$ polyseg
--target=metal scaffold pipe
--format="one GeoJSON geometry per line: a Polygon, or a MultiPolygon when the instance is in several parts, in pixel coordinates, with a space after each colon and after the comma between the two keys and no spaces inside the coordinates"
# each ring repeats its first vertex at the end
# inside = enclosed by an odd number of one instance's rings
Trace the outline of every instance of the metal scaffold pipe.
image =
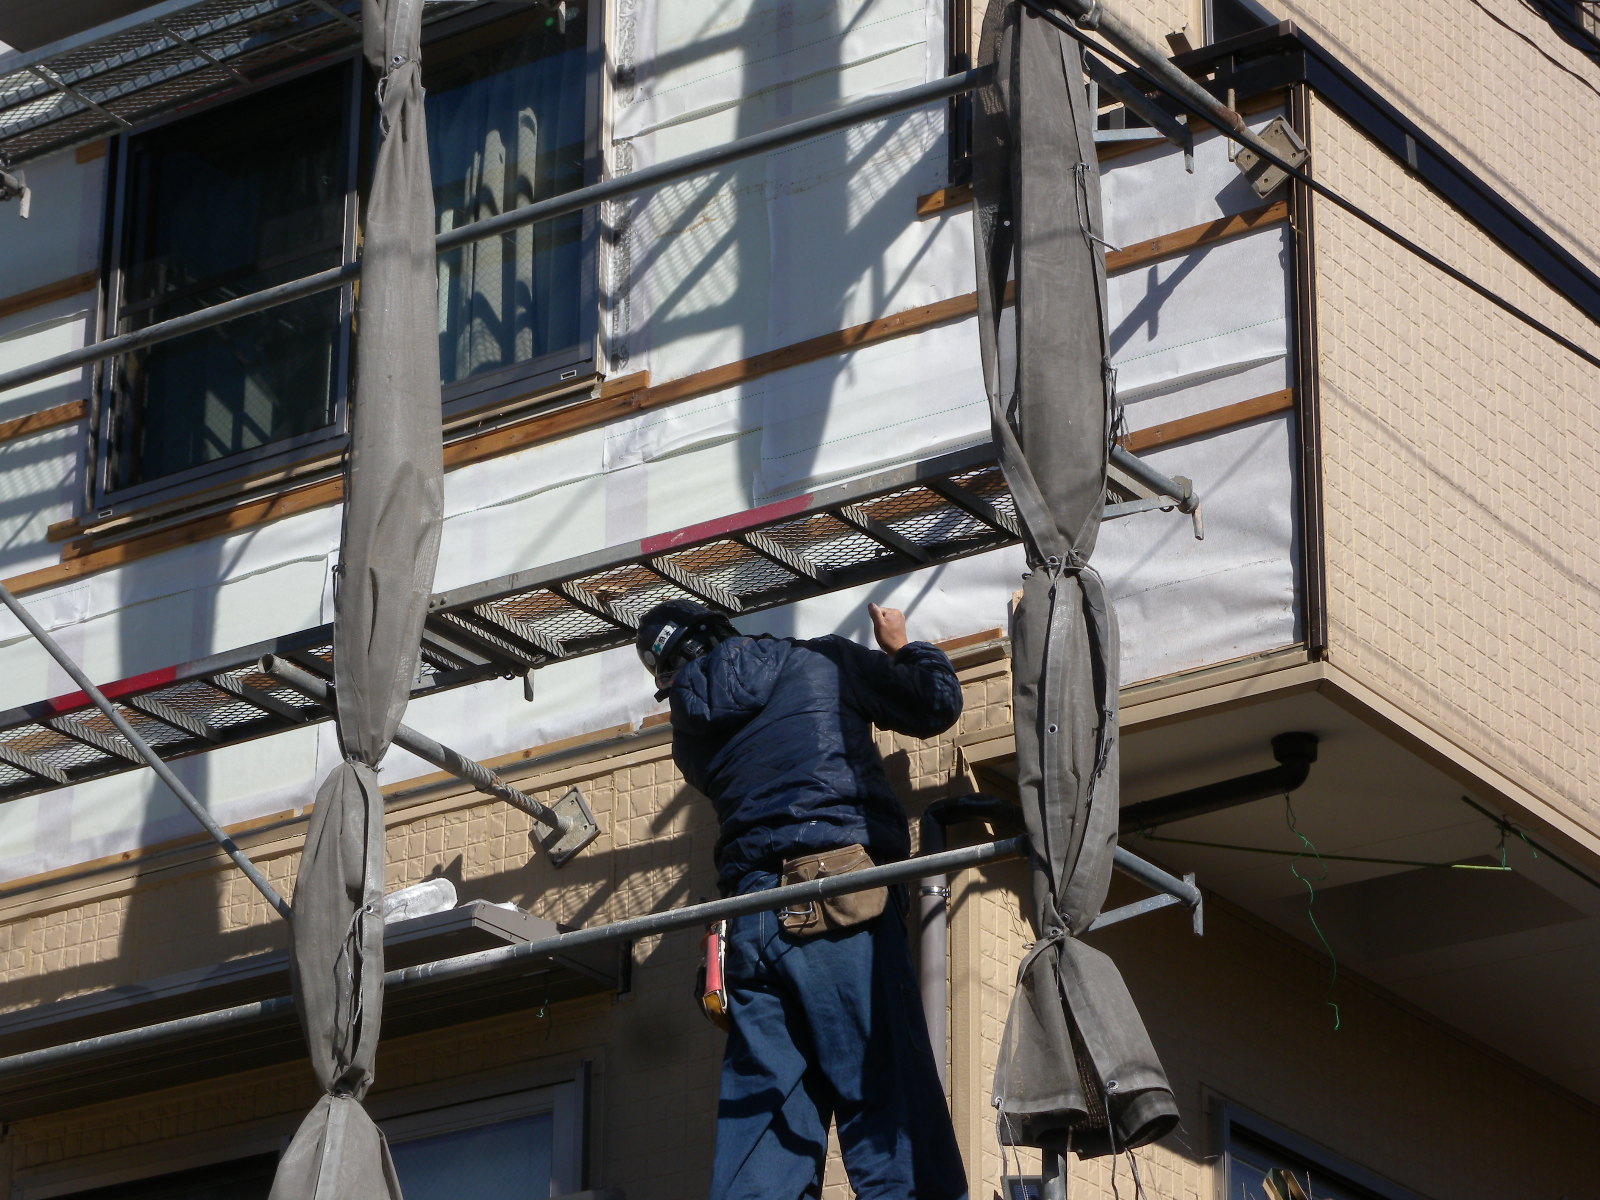
{"type": "Polygon", "coordinates": [[[1218,100],[1172,63],[1165,53],[1113,10],[1105,6],[1098,0],[1048,0],[1048,6],[1038,0],[1020,0],[1024,7],[1054,22],[1061,19],[1049,11],[1051,7],[1060,9],[1082,30],[1100,33],[1111,43],[1126,52],[1167,86],[1219,123],[1243,135],[1252,136],[1240,114],[1218,100]]]}
{"type": "MultiPolygon", "coordinates": [[[[1027,837],[1019,835],[839,875],[623,919],[591,928],[571,930],[531,942],[485,950],[386,972],[385,991],[503,973],[513,975],[528,962],[572,951],[705,926],[711,922],[827,898],[1027,856],[1027,837]]],[[[0,1082],[28,1072],[60,1068],[105,1054],[177,1040],[293,1012],[292,998],[279,997],[35,1050],[0,1059],[0,1082]]],[[[1203,896],[1191,882],[1180,880],[1119,847],[1114,861],[1118,869],[1163,892],[1165,897],[1198,911],[1203,896]]],[[[1104,915],[1111,918],[1136,916],[1149,909],[1147,900],[1104,915]]]]}
{"type": "MultiPolygon", "coordinates": [[[[798,121],[542,200],[449,231],[435,239],[438,253],[670,183],[751,157],[930,104],[972,90],[988,81],[991,72],[976,68],[895,93],[853,103],[828,113],[798,121]]],[[[0,375],[0,393],[62,373],[342,286],[360,277],[360,263],[350,263],[129,332],[0,375]]]]}
{"type": "MultiPolygon", "coordinates": [[[[571,824],[548,807],[505,782],[487,768],[464,755],[405,725],[400,725],[393,740],[395,744],[431,764],[465,781],[481,792],[507,802],[558,833],[567,832],[571,824]]],[[[269,655],[260,662],[263,671],[330,709],[334,706],[334,689],[330,684],[280,656],[269,655]]]]}
{"type": "Polygon", "coordinates": [[[133,750],[155,773],[279,914],[288,920],[291,907],[255,865],[217,823],[159,755],[119,712],[82,669],[60,646],[4,584],[0,582],[0,600],[55,660],[129,744],[133,750]]]}

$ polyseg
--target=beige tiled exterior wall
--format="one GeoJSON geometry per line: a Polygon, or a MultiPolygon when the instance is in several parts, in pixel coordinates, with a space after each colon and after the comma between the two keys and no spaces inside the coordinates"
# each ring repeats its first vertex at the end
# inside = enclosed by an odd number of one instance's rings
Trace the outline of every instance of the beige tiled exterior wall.
{"type": "MultiPolygon", "coordinates": [[[[1327,961],[1213,902],[1200,940],[1180,913],[1163,913],[1124,925],[1098,939],[1120,962],[1174,1080],[1185,1123],[1179,1135],[1137,1153],[1144,1194],[1154,1200],[1213,1200],[1215,1144],[1207,1114],[1222,1095],[1428,1196],[1585,1195],[1587,1150],[1600,1134],[1595,1112],[1344,975],[1330,992],[1327,961]],[[1333,1031],[1329,994],[1341,1007],[1342,1029],[1333,1031]]],[[[586,1061],[592,1070],[591,1158],[598,1184],[621,1188],[630,1200],[690,1200],[704,1194],[710,1166],[720,1040],[689,999],[696,940],[681,933],[639,944],[631,994],[585,998],[384,1043],[372,1104],[438,1103],[439,1089],[493,1081],[491,1092],[567,1079],[586,1061]]],[[[606,833],[559,874],[530,851],[528,818],[504,806],[453,793],[395,798],[389,836],[391,887],[459,866],[463,897],[515,902],[554,919],[587,924],[711,896],[709,808],[681,785],[662,741],[521,781],[546,801],[575,781],[584,787],[606,833]]],[[[1,913],[11,1007],[282,944],[282,928],[216,864],[146,865],[144,873],[55,883],[12,898],[1,913]]],[[[168,1170],[213,1156],[274,1151],[316,1094],[308,1069],[299,1062],[12,1123],[0,1141],[0,1169],[24,1184],[75,1179],[132,1167],[168,1170]]],[[[979,1200],[994,1200],[1003,1168],[988,1097],[1016,965],[1030,937],[1018,902],[1021,864],[1003,864],[957,878],[950,909],[952,1109],[979,1200]]],[[[888,760],[915,812],[930,798],[967,785],[958,747],[964,738],[1009,727],[1009,678],[1003,659],[966,668],[967,712],[957,730],[928,744],[885,737],[888,760]]],[[[241,834],[275,880],[292,876],[300,825],[241,834]]],[[[1073,1196],[1134,1196],[1128,1164],[1076,1163],[1073,1196]]],[[[847,1200],[851,1193],[835,1155],[824,1197],[847,1200]]],[[[1037,1171],[1036,1154],[1010,1154],[1010,1168],[1037,1171]]]]}
{"type": "MultiPolygon", "coordinates": [[[[1169,1073],[1183,1115],[1180,1132],[1136,1153],[1147,1196],[1173,1200],[1223,1200],[1212,1164],[1219,1147],[1210,1116],[1223,1099],[1299,1134],[1344,1160],[1437,1200],[1506,1200],[1511,1197],[1592,1195],[1592,1173],[1584,1151],[1600,1133],[1600,1113],[1342,972],[1332,983],[1328,959],[1208,897],[1205,937],[1196,938],[1178,913],[1157,914],[1107,931],[1096,942],[1118,961],[1169,1073]],[[1330,1000],[1340,1007],[1336,1030],[1330,1000]]],[[[1113,1197],[1107,1159],[1074,1167],[1073,1197],[1113,1197]]],[[[1134,1196],[1125,1159],[1117,1182],[1121,1197],[1134,1196]]]]}
{"type": "MultiPolygon", "coordinates": [[[[1532,5],[1513,0],[1415,0],[1402,6],[1371,0],[1340,4],[1329,0],[1259,0],[1272,15],[1295,24],[1356,73],[1451,153],[1594,269],[1600,269],[1600,209],[1591,198],[1600,157],[1594,130],[1600,107],[1600,64],[1563,39],[1532,5]]],[[[1115,9],[1160,47],[1167,33],[1188,25],[1199,42],[1202,0],[1122,0],[1115,9]]]]}
{"type": "MultiPolygon", "coordinates": [[[[1600,507],[1593,502],[1594,468],[1600,461],[1600,372],[1322,201],[1315,208],[1316,281],[1331,662],[1360,677],[1475,756],[1598,831],[1600,803],[1591,786],[1600,762],[1591,734],[1600,724],[1600,507]]],[[[1594,353],[1600,351],[1599,331],[1325,105],[1315,103],[1311,142],[1319,176],[1438,255],[1594,353]]]]}
{"type": "Polygon", "coordinates": [[[1594,269],[1600,269],[1600,210],[1592,196],[1600,161],[1594,124],[1600,111],[1600,65],[1563,39],[1533,5],[1511,0],[1416,0],[1401,7],[1367,0],[1338,4],[1323,0],[1266,0],[1266,7],[1297,24],[1357,72],[1450,152],[1594,269]]]}

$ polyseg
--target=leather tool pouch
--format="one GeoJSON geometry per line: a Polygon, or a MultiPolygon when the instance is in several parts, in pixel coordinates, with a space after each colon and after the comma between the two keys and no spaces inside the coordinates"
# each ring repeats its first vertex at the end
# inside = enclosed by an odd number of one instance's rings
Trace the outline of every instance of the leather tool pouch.
{"type": "MultiPolygon", "coordinates": [[[[811,936],[849,928],[872,920],[883,912],[888,899],[888,887],[880,887],[808,902],[802,906],[779,910],[781,926],[792,935],[811,936]]],[[[865,848],[858,843],[832,850],[786,861],[783,865],[782,885],[796,884],[858,871],[874,865],[865,848]]]]}

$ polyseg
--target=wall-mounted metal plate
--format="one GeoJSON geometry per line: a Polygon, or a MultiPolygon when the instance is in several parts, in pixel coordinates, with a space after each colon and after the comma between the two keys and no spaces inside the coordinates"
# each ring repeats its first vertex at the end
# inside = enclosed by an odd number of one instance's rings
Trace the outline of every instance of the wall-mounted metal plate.
{"type": "Polygon", "coordinates": [[[562,821],[563,829],[553,830],[540,826],[536,835],[549,856],[552,864],[559,867],[598,837],[600,829],[582,792],[577,786],[572,786],[563,797],[550,807],[562,821]]]}
{"type": "MultiPolygon", "coordinates": [[[[1289,177],[1288,173],[1249,147],[1241,147],[1235,157],[1235,164],[1248,180],[1258,196],[1265,198],[1285,182],[1289,177]]],[[[1309,152],[1303,141],[1282,116],[1272,121],[1258,136],[1284,161],[1297,168],[1309,158],[1309,152]]]]}

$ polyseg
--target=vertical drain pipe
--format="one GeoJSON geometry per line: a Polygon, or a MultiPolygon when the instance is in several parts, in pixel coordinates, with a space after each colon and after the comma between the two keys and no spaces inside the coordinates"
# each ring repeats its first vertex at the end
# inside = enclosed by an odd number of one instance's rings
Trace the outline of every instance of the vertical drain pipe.
{"type": "MultiPolygon", "coordinates": [[[[919,939],[919,992],[942,1088],[949,1091],[948,1038],[948,905],[950,894],[948,874],[926,875],[920,882],[918,919],[919,939]]],[[[1021,810],[1017,805],[981,792],[939,799],[931,803],[920,818],[919,856],[937,853],[947,848],[946,826],[957,821],[980,820],[1015,833],[1022,829],[1021,810]]]]}
{"type": "MultiPolygon", "coordinates": [[[[924,876],[919,886],[919,991],[942,1090],[949,1093],[948,1014],[948,906],[950,894],[948,874],[924,876]]],[[[945,827],[937,818],[930,820],[932,806],[922,817],[919,856],[942,852],[946,847],[945,827]]]]}

